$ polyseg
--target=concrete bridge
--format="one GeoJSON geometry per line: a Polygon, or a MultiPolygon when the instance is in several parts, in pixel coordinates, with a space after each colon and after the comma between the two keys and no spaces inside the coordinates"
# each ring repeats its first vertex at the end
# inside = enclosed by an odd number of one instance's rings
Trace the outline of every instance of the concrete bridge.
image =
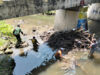
{"type": "MultiPolygon", "coordinates": [[[[0,4],[0,20],[11,18],[25,16],[34,14],[39,13],[40,13],[50,10],[57,10],[56,12],[55,23],[55,29],[58,30],[69,30],[73,28],[74,27],[76,27],[78,18],[79,8],[80,7],[84,5],[86,5],[94,3],[100,3],[100,0],[3,0],[3,3],[0,4]],[[61,10],[58,10],[59,8],[61,10]]],[[[97,7],[100,8],[100,6],[97,7]]],[[[98,20],[100,18],[99,16],[98,20]]],[[[92,18],[94,18],[93,16],[92,18]]],[[[91,16],[90,17],[91,19],[91,16]]]]}

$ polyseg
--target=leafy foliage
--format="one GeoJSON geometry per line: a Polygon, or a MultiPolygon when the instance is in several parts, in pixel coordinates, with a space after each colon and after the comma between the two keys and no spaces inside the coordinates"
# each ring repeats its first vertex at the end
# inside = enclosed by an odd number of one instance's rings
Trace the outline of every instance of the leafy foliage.
{"type": "Polygon", "coordinates": [[[0,38],[0,46],[4,45],[6,41],[0,38]]]}
{"type": "Polygon", "coordinates": [[[12,31],[13,33],[13,27],[10,25],[5,23],[5,21],[0,21],[0,33],[4,35],[11,36],[13,36],[12,31]]]}
{"type": "MultiPolygon", "coordinates": [[[[12,32],[13,34],[13,27],[10,25],[5,23],[5,21],[0,21],[0,46],[2,46],[9,40],[5,40],[1,38],[4,37],[12,37],[13,36],[12,32]]],[[[13,39],[14,38],[10,39],[13,40],[13,39]]]]}

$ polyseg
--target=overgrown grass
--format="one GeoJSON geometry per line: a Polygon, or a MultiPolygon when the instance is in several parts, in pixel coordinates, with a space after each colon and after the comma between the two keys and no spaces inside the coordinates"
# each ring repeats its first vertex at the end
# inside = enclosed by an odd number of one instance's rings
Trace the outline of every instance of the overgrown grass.
{"type": "Polygon", "coordinates": [[[35,14],[37,15],[33,15],[22,17],[19,18],[23,18],[26,19],[24,18],[28,19],[27,18],[39,20],[53,20],[51,19],[55,17],[53,16],[44,15],[40,14],[35,14]]]}
{"type": "Polygon", "coordinates": [[[54,16],[43,15],[41,14],[35,14],[37,15],[33,15],[22,17],[16,18],[19,19],[27,20],[27,22],[31,22],[28,24],[39,25],[47,25],[52,24],[53,26],[54,22],[54,16]]]}

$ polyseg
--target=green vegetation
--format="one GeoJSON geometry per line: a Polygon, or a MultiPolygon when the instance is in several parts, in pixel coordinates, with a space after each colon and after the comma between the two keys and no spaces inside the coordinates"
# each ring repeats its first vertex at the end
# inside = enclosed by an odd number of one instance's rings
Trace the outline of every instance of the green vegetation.
{"type": "Polygon", "coordinates": [[[13,31],[13,27],[10,25],[5,23],[5,21],[0,21],[0,46],[4,45],[8,40],[5,40],[1,38],[4,37],[10,37],[10,39],[13,35],[12,33],[13,31]]]}
{"type": "Polygon", "coordinates": [[[6,42],[6,41],[0,38],[0,46],[4,45],[6,42]]]}
{"type": "Polygon", "coordinates": [[[7,24],[3,21],[0,21],[0,35],[11,36],[12,36],[13,27],[11,25],[7,24]]]}
{"type": "Polygon", "coordinates": [[[49,15],[53,15],[57,12],[55,11],[46,11],[45,14],[49,15]]]}
{"type": "Polygon", "coordinates": [[[33,15],[24,17],[24,19],[27,18],[25,19],[31,18],[29,19],[39,20],[46,21],[50,21],[54,19],[51,19],[55,17],[54,16],[50,16],[46,15],[45,16],[40,14],[36,15],[33,15]]]}

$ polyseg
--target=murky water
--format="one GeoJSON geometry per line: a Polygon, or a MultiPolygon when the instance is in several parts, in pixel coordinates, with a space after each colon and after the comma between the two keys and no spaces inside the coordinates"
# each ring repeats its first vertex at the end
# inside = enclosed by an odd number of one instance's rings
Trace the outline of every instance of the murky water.
{"type": "MultiPolygon", "coordinates": [[[[38,52],[35,52],[33,49],[32,43],[30,39],[29,41],[29,37],[25,36],[27,37],[23,37],[23,40],[27,42],[29,45],[29,46],[24,48],[20,48],[16,49],[15,47],[13,50],[13,52],[12,59],[13,57],[16,64],[15,69],[14,67],[13,75],[25,75],[30,73],[33,69],[38,67],[42,65],[45,65],[45,63],[43,62],[48,61],[51,59],[52,59],[52,57],[54,53],[51,48],[47,46],[47,43],[41,44],[39,47],[38,52]]],[[[39,42],[41,42],[40,40],[39,42]]]]}
{"type": "Polygon", "coordinates": [[[38,74],[39,75],[52,75],[50,74],[55,75],[100,75],[100,53],[95,53],[95,58],[93,59],[88,59],[86,53],[84,56],[84,52],[77,52],[76,55],[77,56],[82,58],[78,59],[78,64],[80,64],[80,66],[75,68],[74,70],[68,70],[62,69],[62,62],[57,62],[49,67],[50,68],[46,68],[48,69],[38,74]]]}
{"type": "MultiPolygon", "coordinates": [[[[37,71],[39,73],[35,75],[52,75],[50,74],[55,75],[100,75],[100,54],[99,52],[95,52],[94,59],[88,59],[88,51],[84,52],[77,52],[73,53],[76,54],[73,56],[78,57],[77,61],[80,66],[76,67],[74,68],[76,69],[64,69],[62,65],[64,63],[60,61],[58,61],[48,67],[44,70],[41,71],[43,72],[37,71]]],[[[28,41],[30,44],[30,46],[22,50],[16,49],[14,49],[14,54],[13,54],[14,56],[13,57],[16,63],[16,66],[14,70],[13,75],[25,75],[29,73],[32,75],[34,75],[35,72],[31,72],[34,68],[34,67],[38,66],[37,67],[41,65],[45,59],[47,60],[51,59],[52,55],[54,54],[51,49],[47,46],[46,45],[46,44],[41,45],[38,53],[33,51],[34,50],[30,50],[32,49],[32,45],[30,41],[28,41]],[[20,52],[20,51],[24,51],[25,54],[27,54],[27,56],[19,56],[20,52]],[[45,57],[49,57],[48,59],[45,57]]],[[[43,64],[44,66],[46,65],[44,64],[43,64]]],[[[67,65],[66,63],[65,65],[67,65]]]]}
{"type": "Polygon", "coordinates": [[[50,74],[55,75],[64,75],[64,71],[60,69],[62,68],[61,67],[60,62],[56,62],[56,63],[52,65],[45,71],[40,73],[39,75],[52,75],[50,74]]]}
{"type": "MultiPolygon", "coordinates": [[[[27,41],[29,43],[29,47],[25,48],[21,50],[17,49],[14,49],[14,54],[12,56],[14,59],[16,63],[15,69],[14,70],[13,75],[24,75],[30,73],[32,74],[30,75],[34,75],[36,73],[32,72],[33,73],[29,72],[32,71],[35,67],[39,67],[44,60],[47,60],[51,59],[51,58],[54,53],[53,53],[51,48],[50,48],[45,44],[40,46],[39,52],[38,53],[33,51],[32,49],[32,45],[30,41],[28,40],[30,39],[25,39],[28,37],[24,38],[26,42],[27,41]],[[20,51],[24,51],[25,55],[27,54],[27,56],[19,56],[20,52],[20,51]],[[48,59],[47,58],[48,56],[48,59]]],[[[75,56],[80,58],[77,60],[79,65],[80,63],[80,66],[76,67],[74,68],[76,69],[64,69],[63,70],[62,65],[64,63],[59,61],[51,65],[41,72],[40,71],[36,71],[38,72],[38,75],[100,75],[100,54],[99,52],[95,52],[95,54],[94,59],[88,59],[88,52],[77,52],[76,51],[75,56]]],[[[95,25],[99,25],[98,23],[95,25]]],[[[40,42],[42,43],[41,39],[40,42]]],[[[43,64],[44,66],[46,65],[44,64],[43,64]]]]}

